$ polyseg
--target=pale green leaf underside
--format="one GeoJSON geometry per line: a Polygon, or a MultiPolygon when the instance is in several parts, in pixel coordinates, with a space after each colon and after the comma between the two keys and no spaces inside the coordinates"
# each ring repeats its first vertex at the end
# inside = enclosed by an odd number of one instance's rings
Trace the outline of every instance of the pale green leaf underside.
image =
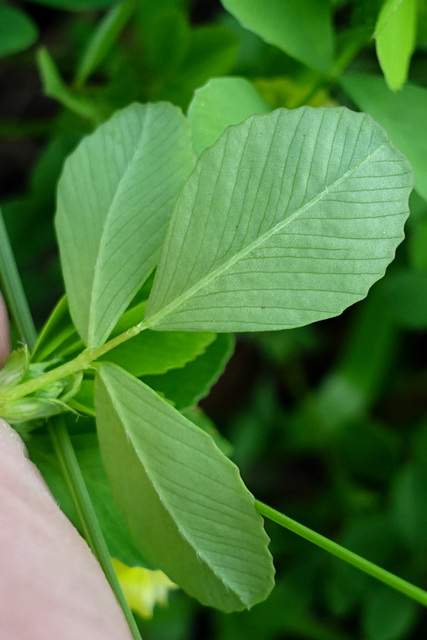
{"type": "Polygon", "coordinates": [[[348,306],[365,297],[370,286],[382,276],[403,237],[403,226],[408,213],[408,197],[413,184],[410,164],[389,142],[383,130],[367,114],[356,114],[345,108],[303,108],[292,110],[279,109],[270,114],[252,117],[242,124],[228,128],[217,142],[203,153],[180,195],[170,223],[153,287],[146,309],[146,324],[152,328],[165,330],[256,331],[296,327],[339,314],[348,306]]]}
{"type": "Polygon", "coordinates": [[[151,389],[118,367],[107,363],[99,366],[95,387],[98,432],[103,460],[117,500],[135,538],[149,561],[166,572],[169,577],[202,603],[227,611],[240,610],[266,598],[272,587],[274,571],[271,557],[267,549],[268,539],[254,505],[254,499],[242,482],[236,466],[221,453],[210,436],[193,425],[151,389]]]}
{"type": "Polygon", "coordinates": [[[134,104],[118,112],[82,142],[66,163],[58,187],[58,203],[56,223],[63,272],[71,315],[81,337],[88,346],[97,346],[105,341],[115,324],[157,262],[167,223],[178,194],[194,163],[189,126],[179,109],[167,103],[143,105],[134,104]]]}

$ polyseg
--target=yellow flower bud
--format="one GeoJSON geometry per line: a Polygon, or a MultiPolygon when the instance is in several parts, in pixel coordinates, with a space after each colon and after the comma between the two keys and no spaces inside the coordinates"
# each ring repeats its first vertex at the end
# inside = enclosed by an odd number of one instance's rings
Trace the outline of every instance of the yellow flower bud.
{"type": "Polygon", "coordinates": [[[153,571],[140,567],[130,567],[113,558],[112,563],[127,601],[131,609],[140,615],[141,617],[148,618],[152,617],[155,604],[167,605],[168,590],[179,588],[162,571],[158,570],[153,571]]]}

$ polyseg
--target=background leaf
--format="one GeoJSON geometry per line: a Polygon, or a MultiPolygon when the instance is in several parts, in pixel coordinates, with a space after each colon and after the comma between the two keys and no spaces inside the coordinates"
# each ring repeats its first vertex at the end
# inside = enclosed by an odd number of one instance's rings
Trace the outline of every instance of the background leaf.
{"type": "Polygon", "coordinates": [[[399,325],[411,329],[423,329],[427,328],[427,273],[401,269],[395,271],[385,280],[381,289],[382,301],[385,306],[391,314],[393,320],[399,325]]]}
{"type": "MultiPolygon", "coordinates": [[[[190,350],[181,354],[182,361],[187,361],[177,368],[169,368],[166,372],[159,374],[153,373],[160,368],[165,368],[176,362],[172,351],[168,357],[164,351],[158,364],[152,357],[153,353],[149,354],[149,358],[142,357],[134,362],[132,356],[127,370],[135,375],[134,371],[151,368],[152,372],[140,374],[142,381],[172,402],[176,409],[181,410],[192,407],[208,394],[210,390],[222,374],[234,350],[234,338],[229,334],[218,334],[208,346],[202,349],[201,353],[192,359],[190,355],[190,350]]],[[[85,377],[78,392],[73,398],[69,405],[76,410],[95,417],[94,398],[94,378],[90,371],[85,377]]],[[[172,341],[175,336],[200,336],[196,333],[157,332],[145,331],[152,336],[154,345],[165,344],[161,338],[169,336],[172,341]],[[160,343],[156,340],[156,336],[160,338],[160,343]]],[[[109,360],[107,355],[103,360],[109,360]]],[[[194,344],[189,343],[194,349],[194,344]]]]}
{"type": "Polygon", "coordinates": [[[210,24],[208,25],[198,26],[191,31],[186,54],[172,81],[164,89],[159,91],[159,97],[166,98],[183,107],[187,108],[195,89],[207,82],[209,78],[223,75],[231,71],[237,55],[239,42],[234,33],[224,25],[218,24],[210,24]]]}
{"type": "Polygon", "coordinates": [[[411,462],[402,468],[394,479],[391,495],[394,519],[393,525],[395,529],[401,536],[407,546],[418,551],[427,550],[427,514],[425,508],[425,499],[427,488],[427,470],[424,463],[416,462],[411,462]]]}
{"type": "Polygon", "coordinates": [[[32,362],[41,362],[54,354],[70,337],[74,337],[77,342],[78,338],[71,320],[66,296],[62,296],[54,308],[39,334],[36,344],[31,355],[32,362]]]}
{"type": "Polygon", "coordinates": [[[415,187],[421,196],[427,201],[427,155],[425,151],[427,147],[427,129],[425,125],[425,115],[427,111],[427,88],[407,84],[397,93],[393,93],[381,77],[367,75],[346,75],[341,78],[340,82],[343,88],[360,109],[368,113],[383,126],[394,145],[408,157],[414,170],[415,187]]]}
{"type": "Polygon", "coordinates": [[[280,0],[265,0],[261,3],[257,0],[222,0],[223,6],[239,20],[244,27],[253,31],[267,42],[277,46],[291,56],[309,66],[322,71],[328,71],[332,61],[333,47],[333,38],[331,12],[331,4],[322,0],[288,0],[284,2],[280,0]]]}
{"type": "Polygon", "coordinates": [[[395,91],[401,88],[406,80],[416,37],[416,0],[387,0],[383,5],[378,18],[375,32],[377,56],[384,74],[387,84],[391,90],[395,91]]]}
{"type": "MultiPolygon", "coordinates": [[[[189,50],[191,39],[191,32],[185,16],[181,11],[173,7],[161,7],[157,5],[157,11],[152,15],[142,15],[141,25],[143,29],[144,47],[147,65],[161,78],[168,79],[180,68],[189,50]]],[[[143,12],[144,7],[140,7],[143,12]]]]}
{"type": "Polygon", "coordinates": [[[162,393],[167,399],[172,401],[177,409],[182,410],[196,404],[207,395],[212,387],[223,373],[234,349],[234,338],[229,334],[218,334],[213,342],[207,346],[206,350],[196,358],[188,362],[183,368],[170,370],[163,375],[151,375],[143,377],[143,381],[154,389],[162,393]]]}
{"type": "Polygon", "coordinates": [[[32,45],[37,39],[38,35],[38,31],[36,26],[30,18],[21,10],[12,6],[2,5],[0,8],[0,57],[10,55],[26,49],[32,45]]]}
{"type": "Polygon", "coordinates": [[[102,359],[116,364],[123,367],[130,373],[137,377],[147,374],[162,374],[172,369],[182,367],[187,363],[203,353],[216,336],[212,333],[164,332],[156,332],[148,330],[123,343],[119,346],[105,355],[102,359]]]}
{"type": "Polygon", "coordinates": [[[79,116],[87,119],[97,124],[99,116],[97,109],[92,101],[84,96],[78,95],[71,90],[63,80],[59,72],[53,59],[46,48],[42,47],[37,51],[37,61],[45,95],[58,101],[65,107],[79,116]]]}
{"type": "Polygon", "coordinates": [[[80,335],[87,346],[96,346],[104,342],[119,318],[156,264],[166,225],[180,188],[191,170],[194,163],[188,124],[179,109],[169,104],[159,103],[142,106],[135,104],[118,112],[93,134],[85,139],[67,161],[58,188],[58,204],[56,222],[63,271],[71,315],[80,335]]]}
{"type": "Polygon", "coordinates": [[[87,79],[97,68],[106,56],[123,29],[126,23],[129,19],[135,7],[133,0],[124,0],[112,8],[98,24],[93,34],[84,51],[76,73],[75,85],[78,86],[84,83],[87,79]]]}
{"type": "Polygon", "coordinates": [[[192,126],[193,142],[194,148],[198,156],[206,148],[212,145],[220,136],[227,126],[242,122],[255,113],[268,113],[273,109],[260,95],[252,84],[244,78],[213,78],[205,85],[197,90],[189,107],[188,118],[192,126]]]}
{"type": "Polygon", "coordinates": [[[64,10],[77,11],[87,11],[103,9],[114,4],[117,4],[117,0],[29,0],[32,2],[64,10]]]}
{"type": "MultiPolygon", "coordinates": [[[[349,519],[344,530],[339,539],[340,544],[360,555],[381,566],[387,566],[391,559],[399,554],[400,549],[397,545],[394,524],[389,516],[378,512],[367,516],[349,519]]],[[[376,584],[365,574],[354,570],[354,568],[333,558],[329,558],[328,585],[328,597],[332,610],[339,614],[348,613],[353,610],[357,603],[364,603],[369,597],[369,589],[376,584]]]]}
{"type": "Polygon", "coordinates": [[[365,296],[370,286],[382,276],[403,236],[403,226],[408,213],[408,198],[412,184],[411,169],[405,158],[390,145],[383,130],[366,115],[357,114],[342,108],[304,108],[289,111],[281,109],[267,115],[250,117],[245,123],[229,128],[217,142],[203,153],[193,173],[180,194],[168,231],[146,312],[147,326],[167,330],[257,331],[295,327],[339,314],[348,306],[365,296]]]}
{"type": "Polygon", "coordinates": [[[399,638],[406,637],[414,625],[418,611],[417,603],[407,598],[392,589],[383,585],[373,584],[368,591],[368,595],[363,604],[363,627],[364,637],[368,640],[398,640],[399,638]]]}
{"type": "Polygon", "coordinates": [[[102,455],[116,496],[132,531],[150,561],[161,569],[175,582],[203,603],[228,611],[244,609],[267,597],[273,585],[273,568],[261,519],[255,511],[254,500],[240,479],[237,468],[222,454],[208,435],[193,425],[148,387],[114,365],[100,364],[95,390],[98,430],[102,455]]]}

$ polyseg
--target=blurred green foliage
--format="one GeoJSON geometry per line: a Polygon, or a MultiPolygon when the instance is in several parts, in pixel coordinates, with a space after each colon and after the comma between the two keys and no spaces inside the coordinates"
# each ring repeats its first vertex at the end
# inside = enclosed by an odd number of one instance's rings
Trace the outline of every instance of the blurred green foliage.
{"type": "MultiPolygon", "coordinates": [[[[425,362],[427,314],[427,9],[425,0],[415,3],[416,38],[401,32],[404,61],[396,59],[383,48],[380,69],[372,35],[396,3],[366,0],[301,0],[289,3],[224,0],[223,4],[201,0],[133,0],[40,0],[0,5],[0,94],[9,93],[0,108],[1,185],[6,196],[1,205],[37,324],[41,325],[62,292],[52,221],[55,204],[55,187],[63,162],[80,138],[121,107],[133,102],[168,100],[186,111],[196,90],[214,77],[241,76],[250,81],[261,102],[273,108],[340,104],[370,112],[386,129],[390,138],[412,161],[416,181],[406,239],[383,280],[374,287],[367,299],[335,319],[292,331],[241,337],[227,372],[203,406],[218,427],[249,488],[267,503],[423,588],[427,587],[427,366],[425,362]],[[295,22],[290,32],[286,6],[295,22]]],[[[422,608],[269,522],[268,529],[276,562],[278,583],[272,597],[249,612],[229,616],[203,609],[180,592],[172,593],[170,607],[156,612],[152,621],[140,621],[145,640],[187,640],[195,638],[218,640],[301,638],[321,640],[413,640],[426,637],[426,617],[422,608]]],[[[183,408],[188,405],[186,389],[179,389],[172,374],[160,381],[183,408]]],[[[219,360],[231,345],[211,344],[219,360]]],[[[205,375],[203,362],[194,361],[194,376],[205,375]]]]}

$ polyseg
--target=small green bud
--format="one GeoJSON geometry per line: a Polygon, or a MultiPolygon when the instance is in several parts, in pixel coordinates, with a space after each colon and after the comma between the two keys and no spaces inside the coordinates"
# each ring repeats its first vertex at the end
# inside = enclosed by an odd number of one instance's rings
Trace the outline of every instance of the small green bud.
{"type": "Polygon", "coordinates": [[[66,378],[62,381],[65,383],[62,393],[59,398],[62,402],[66,402],[71,399],[77,394],[81,387],[83,379],[83,372],[79,372],[66,378]]]}
{"type": "Polygon", "coordinates": [[[62,361],[58,358],[47,361],[39,362],[33,362],[29,364],[28,370],[26,374],[26,380],[34,379],[45,373],[47,370],[60,363],[62,361]]]}
{"type": "Polygon", "coordinates": [[[33,420],[44,419],[63,412],[72,410],[68,406],[59,400],[35,397],[29,396],[5,404],[0,407],[0,417],[10,424],[17,424],[33,420]]]}
{"type": "Polygon", "coordinates": [[[2,369],[0,371],[0,387],[3,390],[17,385],[22,381],[28,370],[29,364],[29,354],[28,349],[25,345],[23,348],[12,352],[11,354],[5,362],[2,369]]]}
{"type": "Polygon", "coordinates": [[[76,394],[80,388],[83,377],[83,372],[79,372],[68,377],[54,382],[44,387],[38,391],[37,396],[49,399],[58,399],[65,403],[76,394]]]}
{"type": "Polygon", "coordinates": [[[37,397],[42,397],[48,399],[55,399],[60,396],[64,389],[64,380],[60,380],[49,384],[40,389],[37,393],[37,397]]]}

